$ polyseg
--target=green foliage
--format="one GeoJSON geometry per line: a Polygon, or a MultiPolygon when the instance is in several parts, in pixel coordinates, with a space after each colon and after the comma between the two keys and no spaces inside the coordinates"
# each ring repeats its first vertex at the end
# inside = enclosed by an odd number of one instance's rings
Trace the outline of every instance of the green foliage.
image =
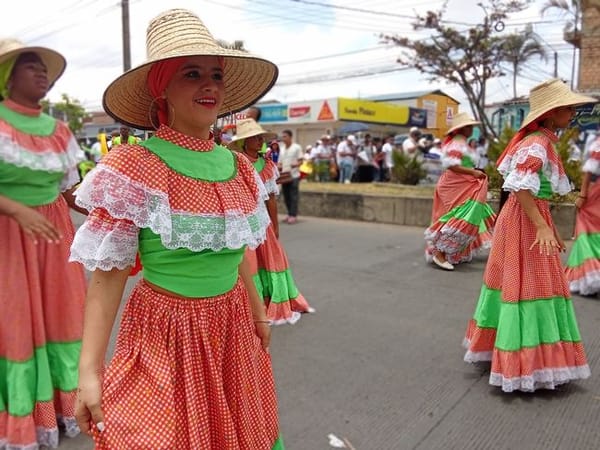
{"type": "Polygon", "coordinates": [[[52,104],[47,100],[43,100],[41,103],[44,112],[66,122],[73,134],[77,134],[83,127],[83,121],[88,115],[85,109],[78,100],[70,97],[64,93],[61,96],[62,100],[52,104]]]}
{"type": "MultiPolygon", "coordinates": [[[[489,146],[487,155],[490,161],[495,162],[506,147],[516,132],[516,131],[509,127],[505,127],[497,140],[492,141],[489,146]]],[[[503,183],[503,179],[499,172],[495,169],[495,164],[491,164],[485,169],[488,176],[489,189],[499,191],[503,183]]]]}
{"type": "Polygon", "coordinates": [[[407,156],[402,151],[394,151],[393,154],[394,167],[392,169],[392,181],[402,184],[411,185],[417,185],[420,181],[426,177],[427,173],[423,166],[422,162],[416,157],[407,156]]]}
{"type": "Polygon", "coordinates": [[[581,187],[582,178],[581,167],[581,161],[569,161],[570,154],[571,142],[576,140],[579,134],[579,130],[576,128],[569,128],[561,135],[556,147],[557,151],[561,159],[565,171],[575,190],[579,190],[581,187]]]}

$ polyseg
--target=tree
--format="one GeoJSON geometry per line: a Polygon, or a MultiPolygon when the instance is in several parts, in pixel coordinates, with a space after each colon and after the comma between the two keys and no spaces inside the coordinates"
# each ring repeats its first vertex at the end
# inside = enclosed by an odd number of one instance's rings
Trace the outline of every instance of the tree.
{"type": "Polygon", "coordinates": [[[461,87],[469,102],[474,116],[482,122],[483,126],[488,133],[495,136],[491,123],[484,113],[486,88],[487,80],[503,74],[500,65],[503,53],[502,38],[496,33],[503,28],[503,21],[511,13],[523,10],[529,2],[528,0],[487,0],[486,4],[479,4],[486,14],[482,23],[470,27],[466,30],[459,30],[446,24],[444,17],[447,1],[438,12],[430,11],[423,16],[417,15],[412,25],[415,31],[433,30],[434,35],[426,39],[413,39],[398,35],[380,35],[384,42],[396,44],[404,49],[397,61],[403,65],[414,68],[427,75],[430,81],[446,80],[461,87]]]}
{"type": "Polygon", "coordinates": [[[218,38],[217,42],[220,46],[226,49],[236,50],[244,52],[247,52],[247,50],[244,46],[244,41],[240,40],[236,40],[232,42],[229,42],[218,38]]]}
{"type": "Polygon", "coordinates": [[[546,53],[544,47],[535,33],[529,25],[523,32],[517,32],[509,35],[504,38],[503,47],[503,59],[512,65],[513,77],[513,98],[517,98],[517,80],[521,65],[523,64],[534,56],[538,56],[542,59],[546,60],[546,53]]]}
{"type": "Polygon", "coordinates": [[[72,133],[77,134],[83,127],[83,121],[88,115],[85,109],[78,100],[70,97],[64,93],[61,96],[61,101],[55,103],[51,103],[47,100],[42,101],[42,107],[44,112],[67,123],[72,133]]]}

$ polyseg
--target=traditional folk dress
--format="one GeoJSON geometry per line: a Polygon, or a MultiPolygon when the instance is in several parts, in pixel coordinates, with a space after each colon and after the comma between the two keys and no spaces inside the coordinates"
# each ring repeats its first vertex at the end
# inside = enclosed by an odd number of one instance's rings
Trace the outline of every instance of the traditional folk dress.
{"type": "Polygon", "coordinates": [[[489,247],[491,243],[491,231],[496,217],[492,209],[487,203],[488,182],[486,178],[477,178],[468,174],[457,173],[448,169],[453,166],[460,166],[470,168],[475,168],[478,160],[478,153],[468,146],[466,139],[463,135],[457,135],[443,147],[442,164],[445,169],[436,186],[433,203],[432,220],[430,227],[425,231],[426,248],[425,257],[430,263],[436,250],[445,253],[447,261],[452,264],[471,261],[472,257],[478,250],[489,247]]]}
{"type": "Polygon", "coordinates": [[[238,266],[243,257],[246,246],[255,247],[263,241],[269,220],[265,206],[267,195],[253,167],[244,156],[214,144],[213,140],[203,140],[183,135],[163,125],[153,137],[138,145],[123,145],[111,151],[86,178],[78,190],[77,202],[92,212],[77,233],[72,248],[72,259],[80,261],[90,270],[123,269],[133,265],[138,251],[143,267],[143,278],[134,289],[124,310],[114,356],[104,375],[103,384],[104,432],[93,434],[98,449],[140,449],[267,450],[284,448],[279,435],[275,390],[269,354],[263,350],[254,328],[247,291],[238,275],[238,266]],[[177,295],[165,295],[152,290],[150,283],[177,295]]]}
{"type": "Polygon", "coordinates": [[[590,173],[592,177],[587,193],[587,198],[583,206],[577,214],[575,233],[575,241],[568,259],[566,273],[571,292],[587,295],[592,295],[600,292],[600,183],[597,179],[600,175],[600,137],[591,145],[589,158],[582,168],[583,172],[590,173]]]}
{"type": "Polygon", "coordinates": [[[68,263],[69,251],[74,232],[68,207],[61,193],[79,181],[77,165],[82,154],[76,141],[66,125],[36,109],[27,108],[6,99],[0,106],[0,195],[31,207],[44,216],[54,225],[62,237],[59,243],[49,243],[38,237],[36,245],[15,220],[5,215],[0,215],[0,449],[37,449],[39,444],[57,448],[59,436],[58,424],[62,423],[68,436],[72,437],[80,433],[73,415],[78,377],[78,364],[82,331],[85,278],[81,264],[68,263]]]}
{"type": "MultiPolygon", "coordinates": [[[[536,237],[536,228],[512,193],[497,218],[493,243],[484,276],[484,282],[473,318],[469,323],[464,343],[467,350],[464,358],[466,362],[491,361],[490,385],[501,386],[503,391],[533,391],[540,388],[553,389],[558,385],[577,379],[587,378],[590,374],[559,254],[549,256],[541,254],[537,246],[529,250],[536,237]]],[[[535,202],[542,216],[550,227],[558,234],[551,217],[548,200],[554,192],[564,194],[570,191],[570,184],[554,146],[557,136],[548,130],[542,129],[525,137],[512,153],[507,155],[498,168],[505,179],[503,189],[510,191],[529,190],[535,197],[535,202]]]]}
{"type": "MultiPolygon", "coordinates": [[[[272,223],[267,229],[266,240],[254,250],[247,249],[248,259],[253,267],[254,281],[259,295],[264,299],[267,310],[267,317],[275,326],[288,323],[293,324],[300,320],[300,313],[314,312],[304,297],[299,291],[292,275],[286,253],[275,234],[272,223]]],[[[274,161],[260,157],[253,163],[269,195],[279,195],[279,188],[276,182],[279,174],[274,161]]]]}

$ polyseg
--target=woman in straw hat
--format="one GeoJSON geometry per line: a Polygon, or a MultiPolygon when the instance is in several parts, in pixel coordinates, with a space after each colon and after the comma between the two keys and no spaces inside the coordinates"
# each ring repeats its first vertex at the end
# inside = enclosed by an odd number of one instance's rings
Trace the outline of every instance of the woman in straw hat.
{"type": "Polygon", "coordinates": [[[0,42],[0,172],[0,387],[0,448],[37,449],[39,445],[58,447],[59,433],[57,422],[65,427],[65,434],[72,437],[79,433],[74,414],[77,380],[77,366],[81,341],[85,284],[83,269],[80,264],[67,263],[74,232],[68,206],[74,203],[69,189],[79,181],[78,164],[83,154],[67,125],[43,113],[40,102],[65,69],[66,63],[62,55],[47,48],[26,46],[17,40],[5,39],[0,42]]]}
{"type": "Polygon", "coordinates": [[[242,110],[266,93],[277,79],[276,65],[249,54],[220,47],[197,16],[186,10],[174,9],[153,18],[147,30],[147,62],[121,75],[104,91],[104,109],[117,120],[138,129],[156,129],[155,135],[141,144],[123,145],[111,151],[79,187],[76,201],[91,212],[77,233],[72,248],[72,259],[82,262],[93,272],[87,296],[76,415],[81,429],[92,434],[99,449],[226,449],[267,450],[284,448],[279,435],[274,384],[268,348],[270,337],[269,322],[243,257],[246,246],[254,248],[264,240],[269,219],[265,206],[266,192],[248,158],[215,144],[210,129],[218,116],[242,110]],[[143,277],[133,291],[124,310],[115,353],[109,367],[102,371],[107,344],[128,275],[138,250],[143,267],[143,277]]]}
{"type": "Polygon", "coordinates": [[[426,260],[445,270],[454,270],[454,265],[463,262],[470,261],[476,251],[483,247],[489,247],[491,240],[490,232],[496,216],[486,202],[488,189],[487,177],[485,173],[476,169],[479,156],[476,150],[469,146],[467,140],[473,132],[473,126],[480,123],[465,113],[459,113],[455,117],[442,147],[442,165],[445,169],[436,186],[434,197],[431,226],[425,231],[426,249],[426,260]]]}
{"type": "Polygon", "coordinates": [[[254,250],[247,249],[247,258],[251,263],[254,282],[259,294],[264,300],[267,310],[267,316],[273,325],[279,325],[288,323],[293,324],[299,320],[301,313],[314,311],[299,291],[292,275],[286,253],[279,241],[279,233],[276,196],[280,194],[277,182],[279,173],[274,162],[261,156],[261,151],[264,141],[275,138],[275,134],[266,132],[252,119],[244,119],[237,122],[236,136],[230,144],[230,148],[240,151],[252,162],[267,190],[269,197],[266,204],[271,220],[271,224],[267,230],[267,239],[254,250]]]}
{"type": "Polygon", "coordinates": [[[575,112],[575,106],[596,100],[572,92],[561,80],[551,79],[534,87],[530,93],[530,113],[497,162],[498,171],[504,176],[503,189],[510,194],[498,217],[492,247],[485,272],[483,285],[473,319],[469,323],[464,343],[467,349],[465,362],[491,361],[490,384],[501,387],[503,391],[533,391],[540,388],[552,389],[571,380],[586,378],[590,375],[559,253],[564,245],[552,220],[549,207],[549,199],[553,193],[565,194],[570,191],[570,184],[556,150],[557,130],[568,126],[575,112]]]}
{"type": "Polygon", "coordinates": [[[578,293],[582,295],[596,295],[600,290],[600,183],[597,179],[600,175],[600,137],[597,137],[588,150],[589,156],[582,168],[583,178],[580,192],[575,204],[578,209],[575,230],[575,241],[568,259],[566,273],[567,278],[571,292],[578,293]]]}

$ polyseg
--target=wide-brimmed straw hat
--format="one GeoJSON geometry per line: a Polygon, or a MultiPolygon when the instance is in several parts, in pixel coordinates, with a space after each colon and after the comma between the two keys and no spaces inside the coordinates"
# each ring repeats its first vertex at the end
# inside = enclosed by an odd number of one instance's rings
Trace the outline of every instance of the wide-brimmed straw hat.
{"type": "Polygon", "coordinates": [[[553,78],[535,86],[530,91],[529,101],[530,105],[530,111],[521,125],[521,129],[525,127],[548,112],[558,107],[575,106],[590,103],[595,103],[599,101],[594,98],[573,92],[562,80],[553,78]]]}
{"type": "Polygon", "coordinates": [[[449,129],[446,134],[449,134],[455,131],[467,126],[471,126],[480,124],[480,122],[471,117],[468,113],[464,112],[456,114],[452,120],[452,125],[449,129]]]}
{"type": "Polygon", "coordinates": [[[28,46],[16,39],[10,38],[0,39],[0,65],[10,59],[23,53],[31,52],[37,54],[41,59],[46,67],[49,85],[52,86],[63,73],[66,67],[66,59],[59,53],[46,47],[34,46],[28,46]]]}
{"type": "Polygon", "coordinates": [[[242,119],[236,122],[236,133],[230,142],[229,147],[237,150],[241,149],[241,143],[247,138],[262,135],[265,141],[268,141],[276,138],[278,134],[264,130],[254,119],[248,118],[250,119],[242,119]]]}
{"type": "Polygon", "coordinates": [[[112,82],[104,92],[103,105],[108,114],[119,121],[126,123],[138,129],[153,129],[150,110],[154,101],[147,85],[147,77],[153,63],[173,58],[191,56],[214,56],[223,57],[225,100],[217,116],[222,116],[243,110],[257,101],[274,85],[278,75],[277,66],[271,62],[242,51],[224,48],[215,40],[198,16],[190,11],[182,9],[172,9],[161,14],[151,21],[148,27],[146,40],[147,52],[147,61],[125,73],[112,82]]]}

